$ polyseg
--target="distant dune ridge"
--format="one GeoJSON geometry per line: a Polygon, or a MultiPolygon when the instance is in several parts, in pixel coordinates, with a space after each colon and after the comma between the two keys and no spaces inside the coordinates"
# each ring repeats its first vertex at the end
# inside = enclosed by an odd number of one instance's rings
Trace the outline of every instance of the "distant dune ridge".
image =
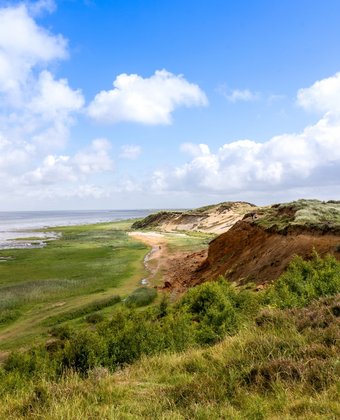
{"type": "Polygon", "coordinates": [[[279,277],[296,254],[308,260],[315,250],[320,256],[331,254],[340,260],[340,201],[299,200],[293,202],[260,207],[244,202],[228,202],[183,212],[162,212],[151,215],[135,224],[134,228],[154,229],[167,232],[176,231],[199,231],[220,234],[210,242],[208,250],[176,256],[165,276],[165,286],[180,291],[223,275],[229,280],[242,284],[254,281],[260,288],[279,277]]]}
{"type": "Polygon", "coordinates": [[[210,233],[220,234],[229,230],[235,223],[243,218],[246,213],[253,211],[256,207],[255,205],[247,202],[235,201],[237,202],[225,202],[214,205],[211,205],[191,210],[179,211],[163,211],[149,215],[143,220],[135,222],[132,226],[133,229],[158,229],[165,232],[184,231],[198,231],[210,233]]]}

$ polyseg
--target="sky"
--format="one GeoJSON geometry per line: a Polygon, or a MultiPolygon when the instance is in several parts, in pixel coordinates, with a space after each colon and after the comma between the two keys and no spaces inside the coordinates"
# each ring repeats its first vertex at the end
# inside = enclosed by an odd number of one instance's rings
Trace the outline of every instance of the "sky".
{"type": "Polygon", "coordinates": [[[215,0],[68,0],[8,1],[0,0],[0,210],[136,209],[149,208],[188,208],[225,201],[243,200],[261,205],[301,198],[340,199],[340,2],[336,0],[235,1],[215,0]]]}

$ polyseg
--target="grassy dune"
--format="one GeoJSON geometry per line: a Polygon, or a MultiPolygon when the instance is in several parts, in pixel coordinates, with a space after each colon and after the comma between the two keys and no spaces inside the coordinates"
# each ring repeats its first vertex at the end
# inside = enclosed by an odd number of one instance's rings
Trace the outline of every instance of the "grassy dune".
{"type": "Polygon", "coordinates": [[[340,226],[340,201],[331,200],[326,202],[317,200],[300,199],[292,202],[273,205],[269,207],[258,208],[258,213],[261,217],[255,222],[259,225],[267,229],[272,229],[280,231],[283,231],[289,227],[306,227],[311,229],[315,228],[323,230],[328,229],[333,229],[339,232],[340,226]]]}

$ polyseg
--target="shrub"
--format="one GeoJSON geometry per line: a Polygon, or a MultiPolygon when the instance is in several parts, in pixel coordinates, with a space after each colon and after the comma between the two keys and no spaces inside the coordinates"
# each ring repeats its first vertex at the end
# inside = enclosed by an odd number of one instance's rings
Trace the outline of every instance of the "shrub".
{"type": "Polygon", "coordinates": [[[42,347],[38,347],[32,349],[27,352],[22,353],[16,352],[12,352],[8,357],[4,363],[3,367],[6,372],[17,372],[23,377],[30,378],[36,376],[44,376],[44,375],[52,377],[55,375],[57,364],[57,359],[50,359],[47,351],[42,347]]]}
{"type": "Polygon", "coordinates": [[[0,313],[0,326],[2,326],[8,324],[17,320],[21,315],[21,311],[17,309],[13,309],[7,308],[6,309],[2,309],[0,313]]]}
{"type": "Polygon", "coordinates": [[[95,313],[89,314],[89,315],[85,317],[85,321],[91,324],[96,324],[103,321],[104,320],[104,316],[103,314],[98,312],[93,312],[95,313]]]}
{"type": "Polygon", "coordinates": [[[315,252],[311,261],[306,261],[299,257],[295,257],[288,267],[286,272],[268,288],[264,298],[265,303],[272,304],[280,308],[302,307],[307,305],[314,299],[324,296],[331,296],[340,292],[340,264],[333,256],[327,256],[323,259],[319,257],[315,252]]]}
{"type": "Polygon", "coordinates": [[[84,375],[90,369],[103,364],[106,356],[106,348],[105,343],[101,337],[96,333],[84,330],[86,331],[80,331],[73,339],[66,342],[62,355],[62,364],[64,368],[73,369],[84,375]]]}
{"type": "Polygon", "coordinates": [[[49,333],[54,337],[58,338],[62,340],[71,338],[74,332],[68,324],[64,324],[66,325],[57,326],[50,329],[49,333]]]}
{"type": "Polygon", "coordinates": [[[181,310],[191,315],[191,320],[197,324],[197,339],[200,344],[211,344],[218,341],[227,334],[233,334],[239,329],[240,323],[240,314],[237,307],[238,301],[236,290],[222,278],[216,282],[208,282],[189,290],[179,303],[179,306],[181,310]]]}
{"type": "Polygon", "coordinates": [[[157,290],[154,288],[142,287],[133,291],[127,298],[125,302],[126,306],[130,308],[137,307],[147,306],[148,305],[154,301],[157,295],[157,290]]]}

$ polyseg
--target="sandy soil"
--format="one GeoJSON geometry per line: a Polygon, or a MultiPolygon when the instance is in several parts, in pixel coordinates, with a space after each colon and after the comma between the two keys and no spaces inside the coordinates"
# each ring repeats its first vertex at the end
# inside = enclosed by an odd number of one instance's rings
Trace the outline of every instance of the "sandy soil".
{"type": "MultiPolygon", "coordinates": [[[[207,257],[207,250],[203,250],[195,253],[169,252],[166,235],[156,232],[130,232],[128,235],[152,247],[151,251],[145,256],[144,263],[146,268],[150,274],[147,277],[148,283],[153,286],[157,286],[160,290],[171,291],[174,298],[184,292],[188,286],[186,280],[196,269],[200,267],[202,263],[207,257]]],[[[182,236],[184,234],[177,234],[182,236]]]]}
{"type": "Polygon", "coordinates": [[[156,232],[129,232],[128,235],[146,244],[147,245],[152,247],[151,251],[146,255],[144,259],[144,263],[145,267],[149,273],[147,277],[148,283],[152,284],[155,277],[162,269],[164,265],[168,258],[167,242],[165,237],[163,234],[156,232]]]}

